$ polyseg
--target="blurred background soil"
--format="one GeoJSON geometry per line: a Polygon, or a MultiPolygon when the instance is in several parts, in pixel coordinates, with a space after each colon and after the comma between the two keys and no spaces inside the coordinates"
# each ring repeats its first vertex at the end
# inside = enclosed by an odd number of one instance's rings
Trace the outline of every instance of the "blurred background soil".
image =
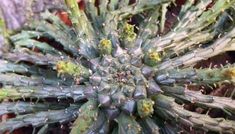
{"type": "MultiPolygon", "coordinates": [[[[65,6],[63,0],[1,0],[0,3],[0,19],[1,21],[5,21],[6,26],[4,27],[10,30],[15,30],[19,29],[30,19],[39,19],[40,13],[44,12],[46,10],[54,11],[59,10],[63,10],[65,6]]],[[[2,49],[3,49],[4,41],[3,32],[2,34],[0,30],[0,54],[2,49]]]]}
{"type": "Polygon", "coordinates": [[[46,10],[57,10],[64,9],[64,5],[63,0],[1,0],[0,5],[0,10],[1,16],[5,21],[7,25],[7,28],[12,29],[17,29],[24,25],[29,18],[34,18],[38,19],[41,12],[45,11],[46,10]]]}

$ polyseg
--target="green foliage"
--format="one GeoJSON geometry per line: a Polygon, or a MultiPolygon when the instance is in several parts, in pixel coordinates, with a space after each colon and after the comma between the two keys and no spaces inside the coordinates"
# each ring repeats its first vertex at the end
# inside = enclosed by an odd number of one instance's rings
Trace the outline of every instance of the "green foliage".
{"type": "Polygon", "coordinates": [[[25,126],[42,127],[37,133],[47,133],[55,123],[66,123],[75,121],[71,127],[71,134],[90,133],[111,133],[115,134],[158,133],[168,134],[182,132],[190,133],[194,132],[235,133],[235,109],[234,90],[219,96],[214,96],[213,89],[219,88],[221,92],[226,84],[234,88],[235,76],[234,63],[218,67],[200,68],[195,68],[194,65],[201,61],[226,52],[235,50],[235,31],[234,14],[235,0],[199,0],[195,1],[189,0],[182,6],[173,26],[166,28],[171,10],[176,1],[172,0],[140,0],[133,3],[128,0],[100,0],[98,4],[93,0],[85,0],[86,9],[80,10],[75,0],[65,0],[72,23],[71,27],[66,25],[56,16],[48,12],[42,13],[42,21],[33,20],[21,30],[8,38],[11,42],[11,48],[6,52],[2,52],[0,62],[0,115],[9,114],[16,114],[16,117],[0,123],[0,133],[17,129],[25,126]],[[211,116],[212,111],[219,111],[222,115],[211,116]],[[201,90],[207,92],[210,88],[210,93],[201,93],[201,90]],[[191,130],[184,130],[186,125],[191,130]],[[10,102],[2,102],[7,99],[10,102]],[[187,107],[192,106],[194,110],[187,107]],[[136,20],[131,23],[131,19],[136,20]]]}

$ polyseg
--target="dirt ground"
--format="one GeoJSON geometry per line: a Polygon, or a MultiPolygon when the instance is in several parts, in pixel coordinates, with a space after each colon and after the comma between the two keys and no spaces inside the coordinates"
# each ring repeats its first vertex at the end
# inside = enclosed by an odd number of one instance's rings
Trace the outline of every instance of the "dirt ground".
{"type": "MultiPolygon", "coordinates": [[[[7,29],[14,30],[21,28],[27,21],[28,20],[33,18],[34,19],[39,19],[39,17],[40,13],[46,10],[55,10],[62,9],[66,8],[64,6],[63,0],[1,0],[0,5],[0,20],[5,21],[6,27],[7,29]]],[[[2,34],[0,29],[0,50],[4,49],[3,48],[4,43],[3,32],[2,34]]]]}
{"type": "Polygon", "coordinates": [[[64,7],[64,5],[63,0],[1,0],[0,5],[0,9],[1,17],[6,21],[7,27],[7,28],[12,29],[17,29],[21,27],[29,18],[39,18],[39,14],[44,11],[46,10],[63,9],[64,7]]]}

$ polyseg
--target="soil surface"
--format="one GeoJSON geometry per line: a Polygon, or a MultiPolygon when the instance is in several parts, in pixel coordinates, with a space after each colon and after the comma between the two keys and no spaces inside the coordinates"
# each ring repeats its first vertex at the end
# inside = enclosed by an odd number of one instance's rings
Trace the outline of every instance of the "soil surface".
{"type": "MultiPolygon", "coordinates": [[[[6,28],[11,30],[15,30],[20,28],[30,19],[39,19],[40,13],[46,10],[58,10],[63,9],[65,8],[63,0],[1,0],[0,5],[0,20],[4,20],[6,25],[6,28]]],[[[4,45],[4,39],[0,29],[0,56],[1,54],[1,50],[3,49],[4,45]]]]}
{"type": "Polygon", "coordinates": [[[27,20],[33,17],[34,18],[39,18],[39,14],[44,11],[47,10],[63,9],[64,7],[64,5],[63,0],[1,0],[0,5],[0,11],[2,16],[1,17],[6,21],[7,27],[7,28],[12,29],[17,29],[23,26],[27,20]]]}

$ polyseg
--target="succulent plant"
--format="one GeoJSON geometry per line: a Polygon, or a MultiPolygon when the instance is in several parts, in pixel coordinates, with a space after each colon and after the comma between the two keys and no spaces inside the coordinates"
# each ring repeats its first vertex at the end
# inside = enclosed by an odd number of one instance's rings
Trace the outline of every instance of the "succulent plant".
{"type": "Polygon", "coordinates": [[[21,30],[8,38],[12,45],[10,50],[2,54],[0,62],[0,81],[1,85],[0,96],[0,115],[12,113],[17,116],[0,123],[0,132],[11,131],[28,125],[38,129],[33,132],[44,133],[57,122],[63,124],[75,120],[71,130],[71,134],[90,133],[116,133],[120,134],[151,133],[158,133],[173,134],[179,132],[188,132],[181,126],[187,126],[191,130],[208,132],[229,133],[235,133],[235,107],[234,92],[230,93],[229,97],[214,96],[209,94],[204,94],[197,90],[191,90],[192,86],[215,89],[217,87],[221,87],[224,83],[234,85],[235,79],[235,65],[229,63],[221,67],[195,68],[195,64],[201,61],[226,52],[235,50],[235,31],[234,14],[235,0],[186,0],[177,16],[174,25],[167,29],[166,25],[170,7],[176,4],[174,0],[139,0],[135,1],[123,0],[102,0],[98,1],[94,0],[84,1],[86,6],[85,10],[80,10],[75,0],[65,0],[72,23],[71,27],[66,25],[56,16],[48,12],[43,13],[41,21],[32,21],[21,30]],[[213,117],[206,113],[201,113],[188,110],[184,106],[188,104],[192,104],[202,109],[211,110],[219,110],[224,114],[220,117],[213,117]]]}

